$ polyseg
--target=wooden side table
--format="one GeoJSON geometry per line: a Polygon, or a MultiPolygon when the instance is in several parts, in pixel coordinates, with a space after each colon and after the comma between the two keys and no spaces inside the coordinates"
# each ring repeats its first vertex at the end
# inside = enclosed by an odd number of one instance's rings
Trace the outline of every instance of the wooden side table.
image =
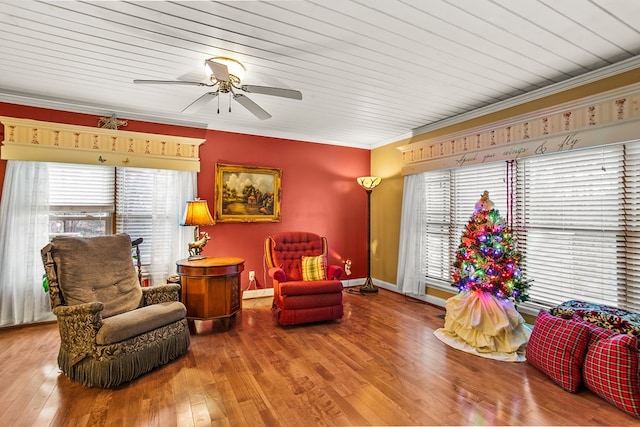
{"type": "Polygon", "coordinates": [[[184,259],[177,262],[177,272],[181,279],[181,291],[182,301],[187,309],[187,317],[189,321],[198,320],[221,319],[228,330],[230,318],[240,311],[242,300],[240,274],[244,269],[244,259],[232,257],[209,257],[204,259],[191,261],[184,259]]]}

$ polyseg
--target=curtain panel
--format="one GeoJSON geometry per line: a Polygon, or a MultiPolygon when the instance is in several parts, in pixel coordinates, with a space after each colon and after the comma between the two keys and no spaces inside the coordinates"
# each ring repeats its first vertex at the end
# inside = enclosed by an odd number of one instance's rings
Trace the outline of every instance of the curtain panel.
{"type": "Polygon", "coordinates": [[[53,320],[48,296],[44,291],[42,284],[44,270],[41,262],[40,249],[48,243],[48,220],[49,216],[48,195],[48,179],[46,163],[10,160],[7,164],[0,207],[0,232],[2,236],[0,243],[0,326],[5,326],[53,320]]]}
{"type": "Polygon", "coordinates": [[[424,233],[425,199],[425,180],[422,174],[405,176],[403,193],[401,227],[397,279],[398,290],[403,294],[425,295],[425,273],[422,237],[424,233]]]}

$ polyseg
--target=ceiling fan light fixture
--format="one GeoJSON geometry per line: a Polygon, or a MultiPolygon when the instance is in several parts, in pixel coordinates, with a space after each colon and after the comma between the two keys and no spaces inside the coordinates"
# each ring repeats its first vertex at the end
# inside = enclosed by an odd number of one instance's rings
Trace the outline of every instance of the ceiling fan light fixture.
{"type": "MultiPolygon", "coordinates": [[[[242,63],[234,59],[226,57],[213,57],[205,60],[206,70],[209,74],[210,83],[178,80],[133,80],[138,84],[184,84],[211,87],[209,91],[198,98],[181,111],[185,113],[194,113],[215,98],[220,99],[219,94],[229,94],[229,99],[238,103],[260,120],[273,117],[255,102],[241,92],[260,94],[298,100],[302,100],[302,93],[296,90],[264,86],[241,84],[241,80],[244,76],[246,70],[242,63]]],[[[231,113],[231,105],[228,109],[231,113]]]]}
{"type": "Polygon", "coordinates": [[[214,57],[205,61],[205,65],[207,72],[212,74],[215,72],[211,69],[210,62],[215,62],[226,66],[228,70],[229,75],[235,76],[240,82],[244,78],[246,71],[246,69],[242,63],[234,59],[226,57],[214,57]]]}

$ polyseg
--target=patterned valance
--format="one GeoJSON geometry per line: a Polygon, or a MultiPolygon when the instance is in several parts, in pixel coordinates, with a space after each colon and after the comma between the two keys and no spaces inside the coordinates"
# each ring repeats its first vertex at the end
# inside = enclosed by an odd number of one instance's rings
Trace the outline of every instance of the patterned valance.
{"type": "Polygon", "coordinates": [[[467,165],[508,160],[536,155],[548,154],[606,144],[623,142],[640,138],[640,83],[629,86],[516,117],[460,132],[409,144],[398,148],[402,152],[403,176],[432,170],[453,168],[467,165]]]}
{"type": "Polygon", "coordinates": [[[193,171],[200,172],[199,147],[205,140],[199,139],[99,128],[95,128],[7,117],[0,117],[0,121],[4,126],[4,137],[0,153],[0,158],[7,160],[21,160],[74,163],[193,171]]]}

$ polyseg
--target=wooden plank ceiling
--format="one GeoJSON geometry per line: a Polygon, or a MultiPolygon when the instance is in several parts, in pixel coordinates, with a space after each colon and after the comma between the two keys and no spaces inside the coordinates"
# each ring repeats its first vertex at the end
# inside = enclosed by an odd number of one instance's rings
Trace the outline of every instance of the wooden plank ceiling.
{"type": "Polygon", "coordinates": [[[640,67],[640,0],[369,0],[255,1],[52,1],[0,0],[0,101],[129,118],[356,147],[371,148],[409,136],[417,129],[513,98],[522,99],[578,78],[640,67]],[[260,94],[245,94],[274,117],[260,121],[225,93],[195,113],[180,112],[210,88],[185,85],[134,85],[133,79],[186,80],[207,83],[204,60],[216,56],[229,56],[242,62],[248,71],[242,83],[300,90],[304,99],[295,100],[260,94]]]}

